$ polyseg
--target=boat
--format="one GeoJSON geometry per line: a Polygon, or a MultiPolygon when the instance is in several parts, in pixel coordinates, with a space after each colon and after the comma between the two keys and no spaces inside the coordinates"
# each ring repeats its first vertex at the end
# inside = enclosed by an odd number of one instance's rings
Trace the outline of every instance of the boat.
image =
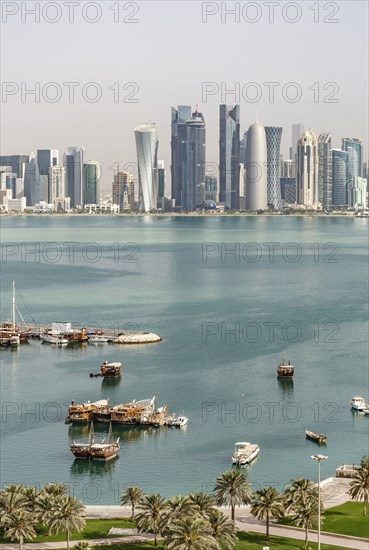
{"type": "Polygon", "coordinates": [[[318,434],[314,432],[309,430],[305,430],[306,438],[307,438],[316,442],[320,444],[322,444],[326,442],[327,436],[321,435],[323,434],[318,434]]]}
{"type": "Polygon", "coordinates": [[[359,396],[354,396],[351,400],[350,404],[351,404],[352,409],[356,411],[363,412],[369,411],[369,404],[366,403],[364,398],[359,396]]]}
{"type": "Polygon", "coordinates": [[[89,451],[91,458],[97,460],[110,460],[117,456],[120,448],[119,441],[119,437],[114,440],[112,433],[112,425],[110,422],[108,436],[106,440],[104,439],[99,443],[94,443],[90,446],[89,451]]]}
{"type": "Polygon", "coordinates": [[[176,427],[182,427],[186,426],[188,422],[188,418],[182,415],[181,416],[168,418],[166,421],[166,425],[176,427]]]}
{"type": "Polygon", "coordinates": [[[95,335],[90,335],[88,338],[88,343],[91,344],[95,344],[95,345],[108,343],[108,338],[102,335],[93,334],[95,335]]]}
{"type": "Polygon", "coordinates": [[[94,416],[94,412],[99,410],[100,407],[106,407],[108,404],[108,400],[104,400],[106,399],[93,402],[89,401],[85,403],[79,404],[75,404],[73,399],[68,409],[68,413],[67,422],[87,422],[92,420],[94,416]]]}
{"type": "Polygon", "coordinates": [[[44,333],[43,333],[41,337],[42,339],[42,343],[44,343],[59,346],[67,346],[69,342],[69,340],[62,335],[53,334],[46,332],[44,333]]]}
{"type": "Polygon", "coordinates": [[[294,366],[291,365],[290,361],[288,362],[288,366],[286,363],[284,355],[283,355],[279,364],[277,368],[277,372],[278,378],[283,379],[290,379],[293,377],[294,373],[294,366]]]}
{"type": "Polygon", "coordinates": [[[95,373],[90,373],[90,377],[94,377],[101,376],[105,378],[116,378],[120,376],[121,374],[121,363],[119,362],[114,362],[108,363],[106,360],[101,366],[101,368],[99,372],[95,373]]]}
{"type": "Polygon", "coordinates": [[[81,328],[83,329],[77,329],[73,330],[70,332],[65,334],[65,337],[68,338],[68,342],[71,344],[87,343],[88,339],[87,331],[86,327],[81,328]]]}
{"type": "Polygon", "coordinates": [[[133,402],[122,404],[117,405],[110,408],[110,420],[113,422],[125,425],[131,425],[140,424],[143,416],[150,417],[155,411],[155,396],[151,399],[142,400],[137,402],[134,400],[133,402]]]}
{"type": "Polygon", "coordinates": [[[89,459],[90,457],[90,449],[91,445],[95,443],[94,437],[94,433],[93,424],[91,421],[91,426],[90,430],[89,439],[87,443],[76,443],[73,439],[73,443],[70,445],[70,449],[76,458],[89,459]]]}
{"type": "Polygon", "coordinates": [[[15,334],[10,337],[10,345],[12,348],[16,348],[20,346],[20,338],[19,334],[15,334]]]}
{"type": "Polygon", "coordinates": [[[259,445],[246,442],[236,442],[235,445],[234,452],[232,456],[232,463],[237,466],[241,465],[245,465],[249,464],[258,456],[260,449],[259,445]]]}
{"type": "Polygon", "coordinates": [[[13,280],[12,289],[12,302],[11,319],[12,320],[0,323],[0,347],[19,347],[20,344],[26,342],[28,336],[30,332],[16,304],[15,291],[15,283],[13,280]],[[16,320],[16,312],[21,320],[21,324],[25,327],[23,330],[17,325],[16,320]]]}

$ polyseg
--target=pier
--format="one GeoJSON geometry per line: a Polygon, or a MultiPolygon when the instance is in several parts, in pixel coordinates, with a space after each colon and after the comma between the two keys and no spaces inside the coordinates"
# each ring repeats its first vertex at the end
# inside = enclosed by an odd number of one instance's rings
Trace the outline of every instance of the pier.
{"type": "MultiPolygon", "coordinates": [[[[119,328],[109,328],[97,327],[95,323],[92,327],[86,326],[81,328],[73,327],[73,333],[86,331],[88,337],[90,335],[100,334],[107,338],[108,342],[111,343],[129,345],[156,343],[162,341],[162,338],[158,335],[151,332],[136,330],[121,330],[119,328]]],[[[52,324],[47,324],[17,323],[17,330],[23,333],[26,333],[28,338],[42,338],[43,334],[52,332],[52,324]]]]}

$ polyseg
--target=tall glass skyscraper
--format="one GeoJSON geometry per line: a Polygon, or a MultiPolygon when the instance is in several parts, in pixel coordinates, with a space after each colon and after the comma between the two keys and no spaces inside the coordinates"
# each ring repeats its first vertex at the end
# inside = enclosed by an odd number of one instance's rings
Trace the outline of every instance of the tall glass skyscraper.
{"type": "Polygon", "coordinates": [[[24,195],[26,198],[26,202],[27,206],[33,206],[40,201],[40,176],[38,164],[36,158],[30,158],[29,162],[25,165],[24,186],[24,195]]]}
{"type": "Polygon", "coordinates": [[[232,209],[238,209],[240,192],[239,188],[240,182],[240,171],[239,167],[240,161],[240,105],[235,105],[234,107],[223,104],[220,105],[219,154],[220,192],[220,201],[225,203],[225,208],[232,209]]]}
{"type": "Polygon", "coordinates": [[[300,123],[298,124],[293,124],[292,127],[292,145],[291,149],[292,171],[292,176],[290,177],[296,177],[297,175],[297,150],[298,142],[302,135],[304,131],[304,126],[300,123]]]}
{"type": "Polygon", "coordinates": [[[40,199],[52,203],[53,200],[52,195],[53,194],[50,188],[49,174],[49,170],[50,166],[54,166],[59,165],[59,151],[50,149],[43,149],[41,150],[37,150],[37,159],[39,167],[40,175],[40,199]]]}
{"type": "Polygon", "coordinates": [[[66,185],[65,193],[71,200],[71,206],[75,207],[83,204],[83,166],[85,162],[85,149],[81,146],[68,147],[67,153],[64,157],[65,175],[66,180],[65,187],[66,185]]]}
{"type": "Polygon", "coordinates": [[[87,161],[83,167],[83,204],[97,204],[99,199],[99,187],[101,171],[100,164],[95,161],[87,161]]]}
{"type": "Polygon", "coordinates": [[[198,184],[205,183],[206,155],[206,129],[203,114],[196,110],[186,124],[187,128],[186,154],[185,161],[184,179],[182,193],[182,207],[186,210],[193,210],[197,203],[196,193],[198,184]]]}
{"type": "Polygon", "coordinates": [[[297,151],[297,203],[304,205],[308,208],[317,208],[319,203],[318,182],[318,147],[316,135],[311,130],[303,133],[298,142],[297,151]]]}
{"type": "Polygon", "coordinates": [[[336,149],[332,149],[332,206],[339,207],[348,207],[348,191],[349,173],[348,168],[349,152],[336,149]]]}
{"type": "Polygon", "coordinates": [[[252,211],[263,210],[267,210],[267,149],[265,129],[260,123],[256,122],[250,126],[247,135],[246,160],[245,168],[246,172],[246,209],[252,211]]]}
{"type": "Polygon", "coordinates": [[[318,138],[318,193],[319,201],[322,205],[324,209],[329,209],[332,205],[332,145],[331,134],[327,133],[321,133],[318,138]]]}
{"type": "Polygon", "coordinates": [[[156,124],[143,124],[136,128],[135,132],[137,156],[139,177],[139,197],[140,209],[146,212],[157,209],[158,179],[158,162],[157,158],[158,144],[158,134],[156,124]]]}
{"type": "Polygon", "coordinates": [[[362,140],[355,138],[342,138],[342,150],[349,152],[349,179],[351,180],[356,176],[362,176],[362,140]]]}
{"type": "Polygon", "coordinates": [[[267,149],[267,202],[270,207],[276,210],[282,210],[282,203],[280,183],[280,147],[283,128],[281,127],[267,127],[265,129],[267,149]]]}
{"type": "Polygon", "coordinates": [[[53,204],[56,199],[65,198],[65,167],[57,165],[53,165],[49,167],[49,173],[48,177],[49,181],[49,202],[53,204]]]}
{"type": "Polygon", "coordinates": [[[171,179],[172,199],[175,199],[175,204],[177,207],[182,206],[182,191],[185,185],[186,171],[187,147],[187,121],[191,119],[191,106],[183,105],[179,105],[177,109],[172,107],[171,114],[171,179]]]}

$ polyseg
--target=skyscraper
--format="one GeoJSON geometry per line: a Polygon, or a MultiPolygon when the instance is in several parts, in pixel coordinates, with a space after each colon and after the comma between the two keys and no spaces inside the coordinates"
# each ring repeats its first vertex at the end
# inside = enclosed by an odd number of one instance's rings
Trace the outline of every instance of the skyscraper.
{"type": "Polygon", "coordinates": [[[349,152],[337,149],[332,149],[332,206],[339,207],[348,207],[348,182],[349,180],[348,163],[349,152]]]}
{"type": "Polygon", "coordinates": [[[298,142],[297,151],[297,203],[304,205],[309,208],[317,208],[319,203],[318,190],[318,149],[316,136],[311,130],[303,133],[298,142]]]}
{"type": "Polygon", "coordinates": [[[133,174],[126,171],[120,172],[119,170],[114,176],[114,180],[112,188],[112,200],[113,204],[117,204],[123,209],[133,208],[134,204],[134,179],[133,174]]]}
{"type": "Polygon", "coordinates": [[[360,208],[365,208],[367,204],[366,193],[367,195],[367,180],[363,178],[358,176],[354,176],[350,181],[349,185],[348,196],[348,203],[349,207],[360,208]]]}
{"type": "Polygon", "coordinates": [[[158,199],[162,199],[164,197],[165,193],[165,165],[163,160],[159,160],[158,163],[158,199]]]}
{"type": "Polygon", "coordinates": [[[37,160],[39,168],[40,174],[40,200],[52,203],[53,199],[51,197],[52,194],[50,188],[49,174],[49,170],[50,166],[54,166],[59,165],[59,151],[50,149],[38,149],[37,152],[37,160]]]}
{"type": "Polygon", "coordinates": [[[26,202],[27,206],[33,206],[40,201],[40,177],[38,164],[36,159],[31,153],[31,158],[25,167],[24,182],[24,195],[26,198],[26,202]]]}
{"type": "Polygon", "coordinates": [[[239,209],[239,196],[240,194],[239,185],[240,144],[240,105],[235,105],[234,107],[223,104],[220,107],[219,147],[219,162],[220,184],[220,201],[225,203],[225,207],[229,209],[239,209]]]}
{"type": "Polygon", "coordinates": [[[245,170],[246,168],[246,209],[253,211],[267,209],[267,147],[265,129],[260,123],[256,122],[250,126],[247,135],[246,160],[245,170]]]}
{"type": "Polygon", "coordinates": [[[81,146],[74,146],[72,147],[68,147],[68,151],[64,156],[64,160],[66,184],[66,188],[65,192],[66,196],[70,197],[72,207],[82,206],[83,202],[83,166],[85,162],[85,149],[81,146]]]}
{"type": "Polygon", "coordinates": [[[196,200],[197,185],[201,183],[205,183],[206,155],[206,136],[205,121],[203,115],[197,109],[186,123],[187,130],[186,147],[186,151],[184,167],[184,176],[182,192],[182,207],[186,210],[192,210],[196,207],[197,198],[196,200]]]}
{"type": "Polygon", "coordinates": [[[246,156],[247,138],[247,132],[248,131],[244,132],[242,140],[240,142],[240,163],[245,164],[246,162],[246,156]]]}
{"type": "Polygon", "coordinates": [[[353,177],[362,175],[362,140],[355,138],[342,138],[342,150],[349,152],[349,179],[351,180],[353,177]]]}
{"type": "Polygon", "coordinates": [[[157,209],[157,196],[158,190],[157,186],[158,168],[157,158],[158,144],[158,135],[156,124],[143,124],[136,128],[135,132],[137,156],[139,177],[139,198],[140,208],[146,212],[157,209]]]}
{"type": "Polygon", "coordinates": [[[187,121],[191,119],[191,107],[186,105],[179,105],[177,110],[172,107],[171,114],[171,179],[172,199],[175,199],[176,206],[182,206],[182,190],[185,183],[185,179],[187,151],[187,121]]]}
{"type": "Polygon", "coordinates": [[[90,204],[97,204],[99,200],[99,191],[101,172],[101,168],[99,163],[95,161],[87,161],[83,167],[83,205],[90,204]]]}
{"type": "Polygon", "coordinates": [[[282,210],[282,202],[280,184],[280,147],[283,128],[281,127],[267,127],[265,129],[267,149],[267,200],[268,206],[276,210],[282,210]]]}
{"type": "Polygon", "coordinates": [[[11,168],[11,172],[16,173],[18,178],[24,178],[25,165],[29,162],[29,155],[4,155],[0,157],[0,166],[7,166],[11,168]]]}
{"type": "Polygon", "coordinates": [[[304,131],[304,126],[300,123],[298,124],[293,124],[292,127],[292,142],[291,153],[292,167],[293,165],[292,172],[292,177],[296,177],[297,175],[297,145],[300,138],[304,131]]]}
{"type": "Polygon", "coordinates": [[[49,192],[49,203],[53,204],[56,199],[65,198],[65,169],[63,166],[55,165],[51,165],[48,170],[49,192]]]}
{"type": "Polygon", "coordinates": [[[321,133],[318,138],[318,199],[324,209],[329,209],[332,205],[332,145],[331,134],[327,133],[321,133]]]}

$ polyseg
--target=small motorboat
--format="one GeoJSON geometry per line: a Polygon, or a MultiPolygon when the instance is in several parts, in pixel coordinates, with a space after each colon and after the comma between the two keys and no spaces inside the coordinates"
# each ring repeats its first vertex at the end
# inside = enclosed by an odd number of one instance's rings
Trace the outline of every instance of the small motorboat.
{"type": "Polygon", "coordinates": [[[350,404],[351,404],[352,409],[356,410],[354,411],[364,412],[368,411],[369,413],[369,404],[366,403],[364,398],[359,396],[354,396],[351,400],[350,404]]]}
{"type": "Polygon", "coordinates": [[[97,345],[100,344],[104,344],[108,343],[108,338],[102,335],[90,335],[88,339],[88,343],[97,345]]]}
{"type": "Polygon", "coordinates": [[[188,418],[182,415],[181,416],[175,417],[170,418],[166,423],[169,426],[178,427],[182,427],[186,426],[188,422],[188,418]]]}
{"type": "Polygon", "coordinates": [[[232,456],[232,463],[237,466],[250,464],[254,459],[258,456],[260,449],[259,445],[246,442],[236,442],[235,445],[234,452],[232,456]]]}
{"type": "Polygon", "coordinates": [[[306,438],[307,438],[320,444],[322,444],[326,443],[327,438],[328,437],[321,434],[318,434],[314,432],[309,430],[305,430],[306,438]]]}

